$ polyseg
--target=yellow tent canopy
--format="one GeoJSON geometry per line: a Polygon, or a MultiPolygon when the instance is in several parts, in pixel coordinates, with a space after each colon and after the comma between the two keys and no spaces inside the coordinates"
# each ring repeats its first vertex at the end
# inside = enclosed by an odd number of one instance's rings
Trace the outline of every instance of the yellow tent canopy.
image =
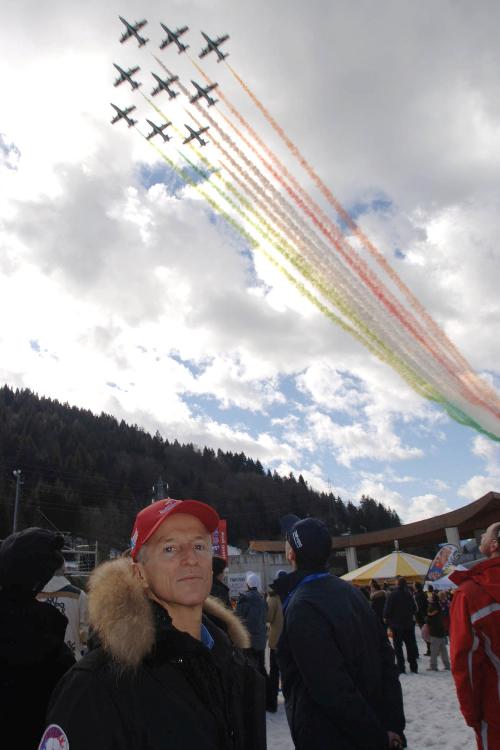
{"type": "Polygon", "coordinates": [[[357,585],[367,585],[372,579],[392,581],[398,576],[403,576],[410,582],[423,581],[432,560],[426,558],[413,555],[396,550],[390,554],[346,574],[340,577],[344,580],[349,581],[357,585]]]}

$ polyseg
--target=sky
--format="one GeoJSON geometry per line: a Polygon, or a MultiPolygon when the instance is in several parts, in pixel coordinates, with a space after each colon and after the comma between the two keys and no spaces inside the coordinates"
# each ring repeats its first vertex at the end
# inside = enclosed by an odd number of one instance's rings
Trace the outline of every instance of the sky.
{"type": "MultiPolygon", "coordinates": [[[[214,126],[205,135],[209,145],[195,151],[181,143],[186,127],[209,114],[245,158],[247,175],[265,173],[261,160],[230,126],[243,117],[278,159],[362,255],[363,248],[238,80],[243,81],[476,373],[498,394],[500,379],[499,295],[500,261],[500,90],[499,5],[496,1],[427,3],[353,0],[301,3],[294,0],[131,2],[5,0],[0,35],[0,382],[98,412],[105,412],[173,440],[248,454],[273,471],[301,473],[311,486],[357,502],[364,493],[391,506],[406,523],[457,508],[500,486],[500,442],[451,419],[440,405],[419,395],[397,371],[324,313],[277,264],[273,234],[255,230],[256,197],[244,217],[224,199],[229,179],[214,126]],[[192,81],[204,82],[193,61],[217,84],[218,105],[198,113],[182,93],[172,102],[164,91],[152,98],[153,72],[165,78],[167,68],[193,93],[192,81]],[[190,57],[159,45],[165,36],[159,22],[173,29],[186,23],[190,57]],[[204,42],[200,32],[231,35],[221,48],[230,56],[219,65],[213,54],[197,58],[204,42]],[[149,20],[140,33],[151,40],[140,49],[133,38],[120,45],[121,15],[130,21],[149,20]],[[139,65],[140,89],[112,85],[117,77],[113,62],[125,68],[139,65]],[[137,130],[120,121],[111,127],[112,102],[121,107],[136,105],[137,130]],[[159,124],[171,118],[170,142],[147,141],[148,119],[159,124]]],[[[357,285],[357,303],[368,321],[379,313],[370,292],[357,285]]],[[[386,314],[377,328],[383,340],[401,341],[386,314]]],[[[410,350],[422,378],[432,369],[430,359],[410,350]]],[[[265,213],[273,202],[262,185],[258,197],[265,213]]],[[[268,174],[267,178],[286,201],[291,196],[268,174]]],[[[498,420],[486,419],[487,433],[497,430],[498,420]]],[[[310,226],[299,210],[299,226],[310,226]]]]}

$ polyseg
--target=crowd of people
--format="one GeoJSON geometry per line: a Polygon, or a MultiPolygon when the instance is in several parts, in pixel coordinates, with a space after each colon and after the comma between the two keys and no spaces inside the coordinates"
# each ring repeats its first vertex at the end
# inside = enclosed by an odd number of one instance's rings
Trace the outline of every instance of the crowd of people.
{"type": "Polygon", "coordinates": [[[478,750],[500,749],[500,523],[492,524],[483,535],[480,548],[486,559],[468,570],[454,572],[455,593],[427,591],[400,578],[392,585],[374,580],[368,589],[359,589],[329,573],[331,537],[321,520],[288,515],[281,520],[290,571],[279,570],[265,595],[259,591],[260,581],[253,571],[246,574],[246,589],[234,604],[224,580],[226,561],[212,556],[211,535],[220,522],[215,510],[203,502],[166,499],[149,504],[136,515],[129,550],[121,557],[98,566],[91,576],[87,594],[74,586],[64,574],[63,539],[58,533],[35,527],[9,536],[0,547],[0,703],[7,718],[2,731],[4,746],[29,750],[128,750],[266,750],[266,711],[276,712],[281,689],[292,740],[297,750],[387,750],[407,747],[400,677],[407,669],[418,674],[424,656],[429,657],[428,670],[451,669],[464,719],[475,730],[478,750]],[[419,627],[428,652],[419,654],[414,628],[419,627]],[[13,720],[23,706],[23,721],[13,720]]]}

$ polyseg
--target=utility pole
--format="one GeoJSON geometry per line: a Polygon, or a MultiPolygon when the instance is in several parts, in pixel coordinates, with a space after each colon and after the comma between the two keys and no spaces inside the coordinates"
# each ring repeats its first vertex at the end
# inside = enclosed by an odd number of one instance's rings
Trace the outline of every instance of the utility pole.
{"type": "Polygon", "coordinates": [[[20,499],[20,491],[21,485],[25,482],[22,478],[22,473],[20,469],[15,469],[17,470],[13,470],[13,474],[16,478],[16,492],[14,510],[13,524],[12,533],[17,533],[18,514],[20,499]]]}
{"type": "Polygon", "coordinates": [[[161,477],[159,478],[152,488],[152,498],[151,503],[168,497],[169,487],[167,482],[161,477]]]}

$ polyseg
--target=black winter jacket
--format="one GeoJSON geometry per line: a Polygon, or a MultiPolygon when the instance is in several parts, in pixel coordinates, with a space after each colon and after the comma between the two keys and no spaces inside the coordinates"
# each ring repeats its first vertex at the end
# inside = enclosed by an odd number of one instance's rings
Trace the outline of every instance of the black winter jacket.
{"type": "Polygon", "coordinates": [[[3,719],[1,747],[14,747],[18,750],[32,750],[37,747],[44,727],[45,715],[51,694],[59,679],[75,662],[73,655],[64,642],[67,619],[51,605],[39,602],[32,596],[16,596],[14,592],[0,591],[0,714],[3,719]]]}
{"type": "Polygon", "coordinates": [[[391,592],[387,598],[384,612],[384,616],[391,628],[410,629],[414,626],[414,617],[417,611],[417,607],[413,596],[407,588],[398,587],[391,592]]]}
{"type": "MultiPolygon", "coordinates": [[[[48,725],[57,725],[65,732],[70,750],[190,750],[265,750],[265,681],[224,633],[205,616],[203,622],[215,642],[211,650],[188,634],[174,628],[165,610],[149,602],[126,605],[129,594],[126,590],[123,595],[125,621],[119,611],[111,621],[106,615],[104,623],[94,623],[104,645],[84,657],[60,682],[53,696],[47,719],[48,725]],[[152,646],[134,667],[124,662],[127,658],[126,642],[135,650],[134,634],[139,641],[151,623],[154,627],[152,646]],[[145,605],[147,618],[143,623],[145,605]]],[[[114,567],[108,589],[114,582],[120,587],[119,574],[121,569],[127,578],[127,561],[122,559],[105,565],[114,567]]],[[[236,618],[215,601],[213,610],[222,618],[236,618]]],[[[90,600],[91,618],[96,606],[91,589],[90,600]]],[[[234,623],[229,622],[227,630],[231,633],[234,623]]],[[[127,585],[134,587],[134,580],[129,578],[127,585]]]]}
{"type": "MultiPolygon", "coordinates": [[[[294,590],[285,611],[284,626],[278,646],[278,660],[282,676],[287,716],[296,750],[383,750],[388,747],[387,731],[392,730],[402,735],[405,725],[401,691],[393,652],[384,631],[365,597],[351,585],[332,575],[305,583],[294,590]]],[[[313,572],[300,570],[278,579],[273,585],[283,599],[305,577],[313,572]]]]}

